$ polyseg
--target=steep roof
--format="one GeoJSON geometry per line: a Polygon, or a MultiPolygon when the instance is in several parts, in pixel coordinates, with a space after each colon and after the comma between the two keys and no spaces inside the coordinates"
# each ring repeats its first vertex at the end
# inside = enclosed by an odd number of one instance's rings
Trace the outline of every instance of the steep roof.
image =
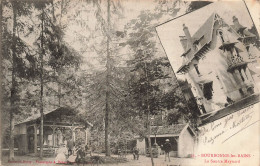
{"type": "MultiPolygon", "coordinates": [[[[212,38],[213,28],[215,15],[217,14],[213,13],[203,24],[192,36],[191,39],[193,44],[197,42],[199,40],[203,38],[204,39],[202,44],[203,46],[206,42],[207,43],[211,42],[212,38]]],[[[190,50],[192,46],[193,45],[187,45],[186,52],[185,50],[184,54],[187,53],[191,54],[190,50]]]]}
{"type": "Polygon", "coordinates": [[[201,38],[203,36],[204,36],[204,40],[206,42],[201,44],[204,45],[206,43],[207,43],[211,42],[212,38],[213,29],[215,16],[217,14],[213,13],[204,23],[192,37],[193,41],[193,43],[197,40],[201,38]]]}
{"type": "Polygon", "coordinates": [[[213,13],[203,24],[191,37],[192,45],[188,44],[188,41],[187,44],[186,50],[181,56],[185,55],[186,56],[190,58],[186,61],[183,61],[183,62],[182,66],[178,69],[177,73],[183,68],[187,65],[187,61],[189,63],[194,57],[196,53],[200,51],[201,50],[197,50],[197,52],[191,51],[193,46],[193,44],[195,44],[198,42],[200,42],[201,46],[202,46],[201,49],[206,45],[210,43],[212,40],[213,34],[213,25],[214,27],[216,13],[213,13]]]}

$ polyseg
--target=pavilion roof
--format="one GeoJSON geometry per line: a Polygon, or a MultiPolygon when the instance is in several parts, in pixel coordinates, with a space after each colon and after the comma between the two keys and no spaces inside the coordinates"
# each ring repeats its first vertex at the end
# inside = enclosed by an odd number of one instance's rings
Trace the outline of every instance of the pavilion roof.
{"type": "MultiPolygon", "coordinates": [[[[52,117],[56,117],[61,115],[70,116],[74,116],[74,117],[76,116],[78,112],[75,110],[71,108],[67,107],[59,107],[59,108],[46,112],[44,112],[44,118],[46,119],[50,119],[52,117]]],[[[32,115],[31,116],[22,121],[16,123],[15,125],[23,124],[24,123],[28,123],[39,120],[40,118],[40,113],[32,115]]],[[[87,123],[89,126],[93,127],[93,125],[87,121],[81,118],[79,118],[78,121],[81,122],[87,123]]]]}

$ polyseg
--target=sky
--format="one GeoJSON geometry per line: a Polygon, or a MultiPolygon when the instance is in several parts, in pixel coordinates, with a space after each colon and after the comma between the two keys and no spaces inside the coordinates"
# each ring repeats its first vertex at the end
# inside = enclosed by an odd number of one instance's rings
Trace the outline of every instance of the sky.
{"type": "MultiPolygon", "coordinates": [[[[235,15],[238,19],[241,25],[251,28],[253,24],[250,16],[245,5],[242,1],[230,2],[232,1],[226,1],[224,2],[215,2],[195,11],[180,17],[161,25],[156,27],[156,30],[170,62],[172,66],[174,71],[176,72],[182,64],[182,58],[179,56],[184,52],[179,39],[179,36],[184,36],[183,27],[184,23],[189,29],[191,36],[193,35],[213,12],[217,13],[221,18],[223,18],[226,23],[233,26],[232,17],[235,15]]],[[[175,75],[179,78],[184,79],[183,75],[175,75]]]]}

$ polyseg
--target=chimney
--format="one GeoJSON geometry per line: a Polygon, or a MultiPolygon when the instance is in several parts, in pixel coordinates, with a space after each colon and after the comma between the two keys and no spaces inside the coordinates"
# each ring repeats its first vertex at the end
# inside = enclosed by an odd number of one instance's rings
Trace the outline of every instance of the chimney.
{"type": "Polygon", "coordinates": [[[183,30],[184,32],[188,43],[191,45],[192,40],[191,42],[191,36],[187,26],[184,24],[183,25],[183,30]]]}
{"type": "Polygon", "coordinates": [[[238,26],[240,25],[237,17],[235,16],[233,16],[233,22],[236,27],[240,27],[238,26]]]}
{"type": "Polygon", "coordinates": [[[187,49],[187,40],[186,36],[179,36],[180,40],[181,43],[184,51],[188,50],[187,49]]]}

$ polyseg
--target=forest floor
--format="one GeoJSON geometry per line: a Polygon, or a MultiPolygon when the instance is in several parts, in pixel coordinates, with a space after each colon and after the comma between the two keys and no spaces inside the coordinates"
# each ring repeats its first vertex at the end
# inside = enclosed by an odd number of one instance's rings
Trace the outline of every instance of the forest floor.
{"type": "MultiPolygon", "coordinates": [[[[77,165],[76,163],[72,164],[60,164],[54,163],[55,159],[55,157],[46,157],[42,159],[37,158],[39,157],[27,156],[16,156],[14,162],[8,162],[8,160],[7,156],[3,156],[2,163],[3,166],[36,166],[40,165],[49,166],[60,166],[77,165]]],[[[114,159],[119,157],[115,155],[110,156],[113,158],[109,159],[102,154],[98,155],[103,158],[102,159],[106,158],[107,163],[100,163],[99,166],[105,165],[108,166],[151,166],[151,159],[148,157],[141,155],[140,154],[139,160],[134,160],[132,155],[130,155],[130,154],[126,156],[126,159],[115,161],[117,160],[114,159]],[[107,160],[112,160],[110,161],[107,160]]],[[[157,166],[186,166],[193,165],[195,161],[194,159],[188,158],[175,158],[171,157],[171,162],[167,161],[164,160],[164,156],[162,155],[157,158],[154,158],[154,165],[157,166]]],[[[96,165],[98,164],[94,164],[88,163],[84,165],[86,166],[90,165],[88,166],[96,165]]],[[[84,164],[80,164],[81,166],[84,164]]]]}

